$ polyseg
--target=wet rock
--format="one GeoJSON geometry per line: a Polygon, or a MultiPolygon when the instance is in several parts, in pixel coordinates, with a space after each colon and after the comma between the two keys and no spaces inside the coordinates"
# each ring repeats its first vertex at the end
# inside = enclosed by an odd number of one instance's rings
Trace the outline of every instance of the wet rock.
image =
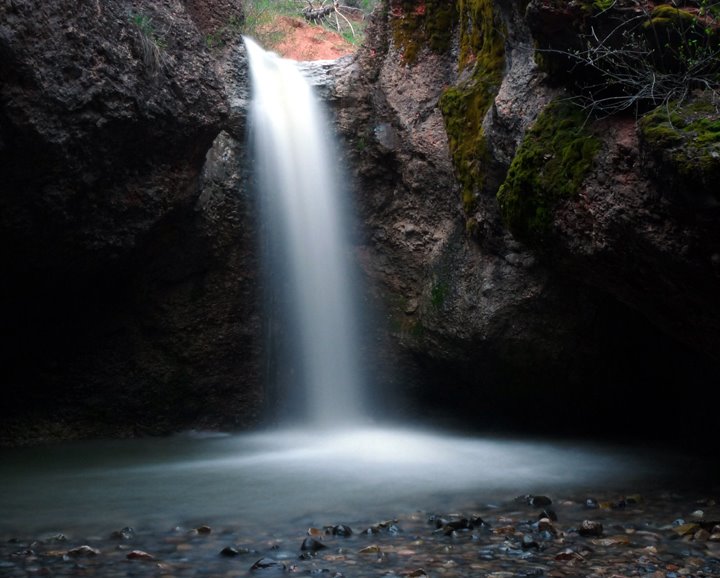
{"type": "Polygon", "coordinates": [[[523,550],[535,549],[539,549],[539,545],[531,535],[525,534],[522,538],[521,545],[523,550]]]}
{"type": "Polygon", "coordinates": [[[458,531],[467,531],[472,529],[476,526],[469,520],[465,518],[456,520],[445,521],[444,525],[436,530],[436,532],[441,533],[445,535],[451,535],[458,531]]]}
{"type": "Polygon", "coordinates": [[[303,551],[305,552],[301,552],[301,553],[298,557],[299,560],[303,560],[305,561],[314,559],[316,553],[315,552],[307,551],[303,551]]]}
{"type": "Polygon", "coordinates": [[[391,534],[396,535],[402,531],[397,524],[397,520],[388,520],[386,521],[380,522],[373,525],[366,530],[365,533],[370,534],[376,534],[386,532],[391,534]]]}
{"type": "Polygon", "coordinates": [[[580,560],[584,558],[581,555],[575,551],[569,548],[567,548],[555,555],[554,559],[558,561],[563,561],[580,560]]]}
{"type": "Polygon", "coordinates": [[[516,497],[515,501],[519,503],[525,503],[532,506],[537,507],[542,507],[551,505],[552,501],[549,497],[540,495],[541,496],[528,495],[516,497]]]}
{"type": "Polygon", "coordinates": [[[113,531],[110,536],[111,539],[120,540],[132,540],[135,536],[135,532],[133,528],[129,527],[125,527],[120,530],[113,531]]]}
{"type": "Polygon", "coordinates": [[[206,525],[202,525],[198,527],[193,530],[198,534],[205,535],[212,533],[212,529],[210,526],[206,525]]]}
{"type": "Polygon", "coordinates": [[[306,551],[315,552],[319,550],[325,549],[328,547],[321,542],[311,537],[308,537],[303,540],[301,547],[301,551],[306,551]]]}
{"type": "Polygon", "coordinates": [[[612,546],[623,545],[630,545],[631,542],[629,537],[626,535],[618,535],[605,538],[595,539],[591,541],[594,545],[606,547],[612,546]]]}
{"type": "Polygon", "coordinates": [[[589,509],[597,509],[599,508],[599,504],[597,500],[593,498],[587,498],[585,502],[585,507],[589,509]]]}
{"type": "Polygon", "coordinates": [[[334,525],[331,531],[333,535],[346,537],[352,535],[353,533],[352,529],[348,526],[344,525],[334,525]]]}
{"type": "Polygon", "coordinates": [[[142,550],[133,550],[126,555],[127,560],[134,560],[151,561],[155,559],[154,556],[142,550]]]}
{"type": "Polygon", "coordinates": [[[370,545],[361,549],[358,553],[361,554],[380,554],[382,553],[381,548],[377,545],[370,545]]]}
{"type": "Polygon", "coordinates": [[[220,555],[228,557],[234,557],[250,553],[250,550],[246,548],[240,548],[233,546],[227,546],[221,550],[220,555]]]}
{"type": "Polygon", "coordinates": [[[702,542],[708,541],[710,537],[710,533],[706,530],[701,528],[701,529],[694,533],[693,538],[695,541],[702,542]]]}
{"type": "Polygon", "coordinates": [[[250,569],[251,572],[285,572],[288,568],[282,563],[277,561],[270,558],[261,558],[252,565],[250,569]]]}
{"type": "Polygon", "coordinates": [[[683,523],[673,527],[673,531],[679,536],[694,535],[700,528],[699,524],[694,523],[683,523]]]}
{"type": "Polygon", "coordinates": [[[538,522],[538,530],[541,532],[547,532],[553,536],[557,536],[557,531],[552,523],[549,518],[541,518],[538,522]]]}
{"type": "Polygon", "coordinates": [[[590,537],[597,537],[603,535],[603,526],[600,522],[589,520],[584,520],[579,527],[578,531],[581,536],[590,537]]]}
{"type": "Polygon", "coordinates": [[[545,518],[550,520],[551,521],[557,521],[558,519],[556,512],[552,509],[546,508],[539,514],[538,518],[541,519],[545,518]]]}
{"type": "Polygon", "coordinates": [[[65,557],[72,558],[88,557],[92,557],[96,556],[100,554],[100,550],[99,550],[88,545],[83,545],[78,547],[77,547],[70,550],[65,553],[65,557]]]}

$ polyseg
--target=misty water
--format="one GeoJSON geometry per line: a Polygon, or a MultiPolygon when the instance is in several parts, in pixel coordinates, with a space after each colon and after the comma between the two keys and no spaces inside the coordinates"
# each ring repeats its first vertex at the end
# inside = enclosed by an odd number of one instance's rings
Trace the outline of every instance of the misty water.
{"type": "Polygon", "coordinates": [[[7,535],[37,532],[108,532],[127,526],[156,529],[224,523],[267,527],[367,523],[415,511],[452,511],[465,508],[486,508],[521,494],[577,495],[596,489],[632,493],[669,484],[679,472],[686,476],[697,461],[627,446],[621,448],[566,441],[456,435],[410,427],[370,427],[372,410],[366,406],[355,332],[358,316],[347,258],[347,210],[333,160],[332,144],[321,133],[326,124],[313,94],[293,64],[276,57],[249,43],[253,64],[252,140],[258,147],[257,163],[265,224],[264,254],[268,257],[267,278],[281,281],[278,296],[294,348],[286,348],[275,359],[286,370],[277,387],[302,417],[303,427],[230,435],[192,432],[159,439],[78,442],[0,451],[0,531],[7,535]]]}
{"type": "Polygon", "coordinates": [[[0,532],[108,532],[124,526],[166,529],[179,525],[238,523],[271,526],[369,522],[416,511],[451,511],[509,500],[520,494],[569,495],[598,489],[631,493],[661,486],[692,462],[639,450],[565,442],[457,436],[395,428],[369,428],[347,432],[290,430],[240,435],[186,433],[169,438],[82,442],[3,451],[0,471],[0,532]]]}

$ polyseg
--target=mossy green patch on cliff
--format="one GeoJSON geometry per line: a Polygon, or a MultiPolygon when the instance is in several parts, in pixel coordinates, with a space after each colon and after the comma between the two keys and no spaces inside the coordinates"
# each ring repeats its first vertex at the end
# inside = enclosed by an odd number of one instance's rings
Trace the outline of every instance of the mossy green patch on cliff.
{"type": "Polygon", "coordinates": [[[392,0],[390,7],[390,20],[394,43],[402,52],[404,63],[413,64],[417,59],[419,51],[424,47],[428,47],[435,52],[440,53],[447,51],[451,45],[452,34],[457,18],[457,13],[453,3],[446,0],[392,0]]]}
{"type": "Polygon", "coordinates": [[[561,200],[570,198],[576,194],[592,164],[600,143],[586,126],[586,113],[576,106],[566,102],[556,102],[550,104],[540,115],[523,140],[511,165],[506,178],[497,195],[503,220],[517,237],[526,240],[539,240],[546,234],[552,221],[553,210],[561,200]]]}
{"type": "Polygon", "coordinates": [[[467,214],[472,210],[475,197],[482,188],[484,183],[483,168],[487,161],[487,149],[482,127],[483,120],[501,83],[504,66],[504,27],[495,13],[492,0],[461,0],[457,3],[460,26],[460,46],[458,67],[461,71],[472,66],[472,75],[457,85],[446,89],[439,101],[439,106],[443,114],[454,164],[462,189],[463,203],[467,214]]]}
{"type": "Polygon", "coordinates": [[[666,185],[685,190],[692,194],[705,192],[720,200],[720,193],[717,184],[720,179],[720,102],[713,101],[712,95],[705,93],[695,96],[693,100],[683,103],[671,103],[667,106],[660,106],[646,115],[638,122],[639,134],[644,149],[652,155],[663,167],[663,177],[668,177],[666,185]]]}

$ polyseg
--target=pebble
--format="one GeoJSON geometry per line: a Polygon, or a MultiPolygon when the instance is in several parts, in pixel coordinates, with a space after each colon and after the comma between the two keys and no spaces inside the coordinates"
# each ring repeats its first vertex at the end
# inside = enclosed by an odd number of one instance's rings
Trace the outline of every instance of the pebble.
{"type": "Polygon", "coordinates": [[[99,549],[94,548],[88,545],[83,545],[72,549],[66,552],[65,555],[70,558],[87,557],[93,557],[98,555],[101,553],[99,549]]]}
{"type": "Polygon", "coordinates": [[[126,557],[129,560],[139,560],[150,561],[156,559],[152,555],[144,551],[140,550],[133,550],[127,554],[126,557]]]}
{"type": "MultiPolygon", "coordinates": [[[[694,512],[699,502],[650,493],[645,495],[642,509],[628,507],[595,511],[603,518],[587,521],[588,511],[583,505],[584,499],[555,497],[555,506],[563,525],[555,523],[547,515],[536,521],[514,502],[471,507],[470,512],[457,511],[429,517],[417,512],[369,526],[378,530],[375,534],[348,534],[334,530],[343,526],[318,526],[318,532],[309,532],[307,522],[295,528],[291,522],[281,526],[255,525],[240,519],[226,525],[222,532],[210,532],[202,539],[193,538],[187,529],[165,532],[145,528],[132,536],[132,552],[141,552],[148,557],[129,557],[131,545],[114,533],[100,532],[75,541],[103,554],[72,557],[66,555],[73,550],[47,540],[19,539],[11,541],[0,534],[0,574],[9,578],[35,576],[118,578],[122,576],[169,578],[209,577],[232,578],[249,573],[269,575],[292,574],[330,578],[359,577],[454,578],[460,576],[496,576],[564,578],[602,578],[638,576],[720,577],[720,529],[708,509],[693,533],[679,535],[682,524],[669,525],[679,512],[694,512]],[[299,560],[297,547],[308,539],[327,547],[320,551],[304,550],[299,560]],[[240,555],[252,552],[257,561],[250,567],[237,561],[240,555]],[[596,535],[583,534],[591,523],[597,533],[604,524],[605,530],[596,535]],[[393,534],[391,526],[405,530],[393,534]],[[449,536],[442,529],[453,528],[449,536]],[[239,548],[238,542],[252,549],[239,548]]],[[[597,494],[598,502],[617,502],[617,498],[597,494]]]]}
{"type": "Polygon", "coordinates": [[[579,527],[578,531],[581,536],[601,536],[603,533],[603,526],[600,522],[589,520],[584,520],[579,527]]]}

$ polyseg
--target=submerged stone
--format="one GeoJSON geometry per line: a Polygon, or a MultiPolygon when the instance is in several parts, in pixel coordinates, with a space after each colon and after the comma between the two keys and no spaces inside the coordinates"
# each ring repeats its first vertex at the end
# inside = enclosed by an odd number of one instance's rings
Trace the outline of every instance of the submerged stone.
{"type": "Polygon", "coordinates": [[[328,547],[320,541],[313,539],[315,538],[308,537],[303,540],[301,547],[301,551],[309,551],[314,552],[322,549],[326,549],[328,547]]]}
{"type": "Polygon", "coordinates": [[[287,568],[284,564],[270,558],[261,558],[252,565],[250,569],[251,572],[263,571],[274,572],[285,572],[287,568]]]}

